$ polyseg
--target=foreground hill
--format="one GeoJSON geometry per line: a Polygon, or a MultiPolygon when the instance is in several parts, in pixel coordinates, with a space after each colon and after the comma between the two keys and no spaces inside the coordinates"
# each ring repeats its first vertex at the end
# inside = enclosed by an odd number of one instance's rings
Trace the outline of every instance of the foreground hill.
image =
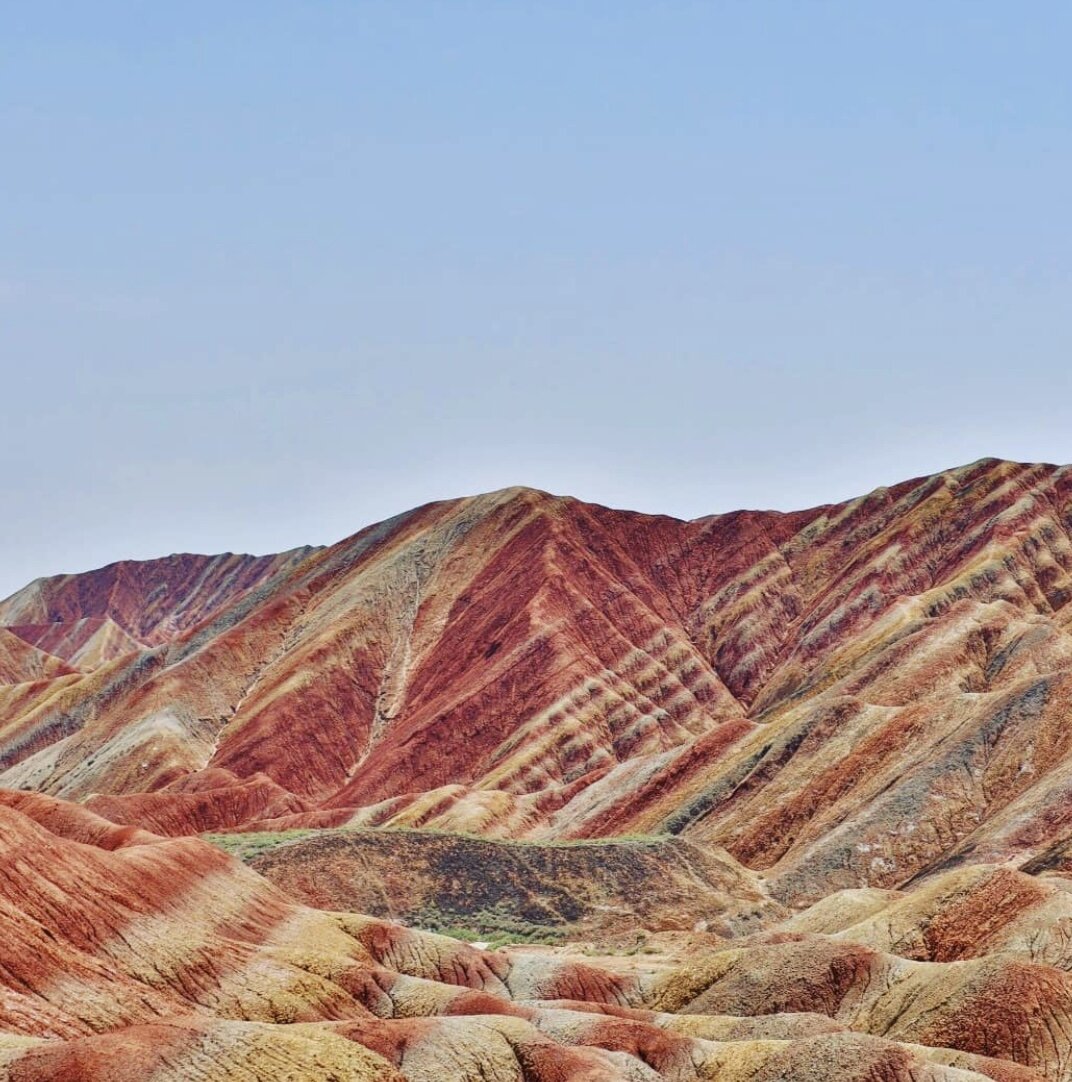
{"type": "Polygon", "coordinates": [[[478,937],[548,941],[665,930],[715,929],[730,936],[776,921],[785,911],[769,897],[760,879],[717,848],[696,846],[681,838],[629,839],[576,843],[506,842],[433,832],[342,829],[205,836],[234,853],[292,897],[319,908],[358,911],[427,928],[441,928],[478,937]]]}
{"type": "MultiPolygon", "coordinates": [[[[1015,1082],[1069,1078],[1072,1043],[1061,1022],[1072,1008],[1072,977],[1053,965],[1036,962],[1014,928],[1048,901],[1045,885],[1003,915],[1001,950],[962,961],[916,961],[892,952],[928,912],[934,894],[899,902],[896,936],[879,941],[849,903],[814,918],[825,931],[774,930],[730,941],[702,935],[657,956],[599,959],[536,950],[490,951],[367,917],[300,907],[232,858],[196,838],[170,839],[110,824],[82,808],[38,794],[0,793],[0,916],[0,1078],[16,1082],[124,1082],[259,1079],[496,1082],[644,1082],[884,1079],[893,1082],[1015,1082]]],[[[980,880],[960,887],[960,895],[987,890],[980,880]]]]}
{"type": "Polygon", "coordinates": [[[0,605],[0,617],[15,628],[109,620],[145,647],[79,671],[61,658],[50,672],[42,650],[12,659],[18,681],[0,689],[0,785],[80,800],[108,819],[171,835],[239,829],[274,831],[339,825],[430,827],[510,838],[593,838],[625,833],[674,834],[723,847],[749,868],[764,872],[779,900],[800,904],[842,888],[904,886],[932,870],[966,861],[1027,860],[1062,840],[1072,819],[1072,635],[1072,469],[987,460],[835,505],[795,513],[741,512],[687,522],[608,509],[521,488],[426,506],[368,529],[332,547],[270,558],[178,558],[34,584],[0,605]]]}

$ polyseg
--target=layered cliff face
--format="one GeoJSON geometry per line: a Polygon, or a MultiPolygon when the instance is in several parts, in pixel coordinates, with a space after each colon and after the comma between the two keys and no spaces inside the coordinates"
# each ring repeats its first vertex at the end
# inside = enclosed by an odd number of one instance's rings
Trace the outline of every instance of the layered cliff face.
{"type": "Polygon", "coordinates": [[[516,489],[421,507],[326,548],[266,557],[177,557],[36,582],[0,605],[0,843],[6,846],[0,890],[0,1078],[107,1078],[105,1065],[130,1060],[130,1078],[656,1078],[1072,1079],[1072,957],[1067,950],[1072,784],[1072,469],[987,460],[838,504],[795,513],[744,512],[685,522],[516,489]],[[481,951],[384,920],[489,937],[522,924],[558,947],[481,951]],[[253,870],[193,835],[212,834],[253,870]]]}

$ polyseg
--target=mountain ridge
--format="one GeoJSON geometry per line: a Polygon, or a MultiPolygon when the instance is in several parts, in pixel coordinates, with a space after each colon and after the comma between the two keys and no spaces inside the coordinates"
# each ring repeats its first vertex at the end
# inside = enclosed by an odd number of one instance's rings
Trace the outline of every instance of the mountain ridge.
{"type": "MultiPolygon", "coordinates": [[[[620,511],[523,487],[423,505],[322,549],[265,557],[228,579],[221,556],[182,571],[182,583],[202,583],[200,610],[180,587],[178,616],[159,603],[142,625],[162,640],[51,689],[23,692],[0,732],[0,783],[88,801],[120,820],[144,816],[181,834],[183,809],[220,829],[322,824],[433,826],[508,837],[596,837],[620,832],[661,830],[710,838],[745,860],[785,867],[789,894],[872,883],[884,885],[963,845],[974,814],[993,824],[1042,792],[1032,774],[1019,776],[1010,809],[974,788],[945,840],[931,839],[923,851],[870,837],[868,779],[854,765],[859,747],[875,747],[872,764],[908,765],[908,775],[887,779],[904,808],[934,801],[945,784],[928,748],[943,747],[942,716],[1017,742],[1065,703],[1072,646],[1066,602],[1072,595],[1072,470],[984,458],[965,467],[884,487],[851,501],[795,512],[735,512],[690,520],[620,511]],[[253,811],[247,781],[260,775],[286,794],[257,807],[284,809],[272,817],[253,811]],[[866,862],[835,845],[850,823],[863,832],[850,843],[866,862]],[[816,844],[799,884],[789,872],[792,861],[816,844]],[[821,810],[842,826],[809,835],[821,810]],[[892,752],[927,733],[915,757],[892,752]],[[803,836],[771,847],[795,822],[803,836]],[[814,775],[814,765],[836,753],[839,762],[814,775]]],[[[1067,749],[1056,731],[1018,766],[1049,778],[1047,821],[1064,822],[1060,768],[1067,749]]],[[[62,580],[53,612],[86,620],[78,589],[98,608],[113,595],[129,607],[138,576],[111,574],[109,593],[62,580]]],[[[1010,819],[988,851],[997,856],[1026,837],[1010,819]]],[[[960,755],[980,755],[971,739],[960,755]]]]}

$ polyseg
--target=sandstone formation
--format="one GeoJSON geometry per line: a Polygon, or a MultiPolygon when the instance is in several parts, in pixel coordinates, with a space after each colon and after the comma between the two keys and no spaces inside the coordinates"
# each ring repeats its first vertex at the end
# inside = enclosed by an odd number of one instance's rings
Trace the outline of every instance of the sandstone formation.
{"type": "Polygon", "coordinates": [[[171,557],[36,581],[0,606],[0,1079],[74,1078],[893,1079],[1072,1078],[1072,468],[986,461],[800,513],[740,512],[685,522],[516,489],[420,507],[331,546],[268,557],[171,557]],[[527,939],[555,945],[475,949],[430,928],[486,939],[527,939]]]}
{"type": "Polygon", "coordinates": [[[182,554],[155,560],[119,562],[86,574],[67,574],[37,580],[0,603],[0,625],[25,628],[31,637],[49,626],[58,633],[86,620],[95,621],[94,630],[109,622],[137,644],[154,646],[192,627],[247,592],[297,564],[315,550],[303,547],[277,556],[257,557],[229,554],[217,556],[182,554]]]}
{"type": "MultiPolygon", "coordinates": [[[[722,845],[749,866],[773,870],[785,898],[866,884],[899,885],[942,859],[1028,858],[1059,834],[1071,805],[1064,777],[1070,641],[1072,470],[989,461],[883,490],[845,505],[792,514],[745,512],[689,522],[613,511],[522,489],[423,507],[321,551],[275,558],[177,558],[172,586],[166,562],[40,582],[0,604],[0,619],[15,627],[107,618],[148,648],[105,661],[76,680],[57,667],[55,681],[4,713],[0,738],[0,782],[75,799],[108,797],[108,816],[146,817],[168,834],[255,824],[263,829],[344,824],[426,826],[509,837],[583,837],[670,831],[722,845]],[[234,789],[261,774],[287,793],[266,816],[234,789]]],[[[42,662],[22,659],[17,675],[38,679],[42,662]]]]}

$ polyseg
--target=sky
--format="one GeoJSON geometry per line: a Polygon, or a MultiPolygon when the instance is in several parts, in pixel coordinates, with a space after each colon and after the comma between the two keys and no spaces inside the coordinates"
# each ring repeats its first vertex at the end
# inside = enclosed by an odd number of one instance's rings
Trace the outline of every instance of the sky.
{"type": "Polygon", "coordinates": [[[520,2],[64,3],[0,1],[0,514],[0,596],[41,575],[179,551],[271,551],[337,539],[423,501],[525,484],[616,506],[690,517],[742,507],[805,508],[986,456],[1072,463],[1072,79],[1068,64],[1072,6],[1064,3],[520,2]]]}

